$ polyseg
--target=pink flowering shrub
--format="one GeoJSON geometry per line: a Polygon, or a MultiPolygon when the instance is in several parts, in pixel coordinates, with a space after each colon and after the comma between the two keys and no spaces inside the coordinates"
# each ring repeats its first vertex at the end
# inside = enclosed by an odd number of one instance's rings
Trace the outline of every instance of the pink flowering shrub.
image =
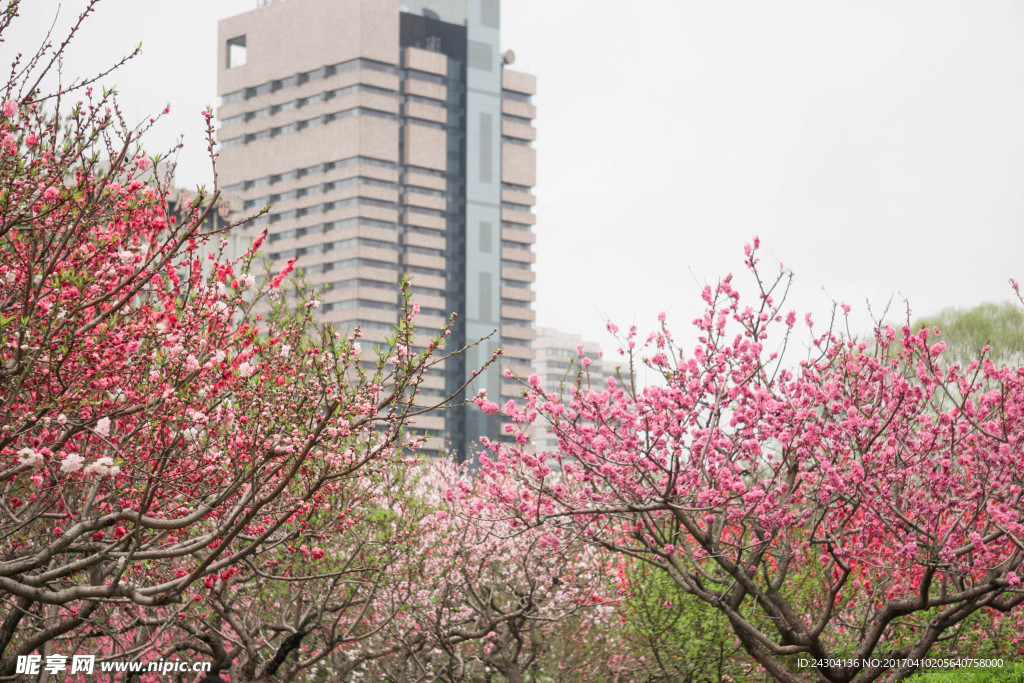
{"type": "Polygon", "coordinates": [[[579,682],[631,676],[637,669],[636,659],[618,644],[618,601],[610,576],[608,555],[569,538],[553,545],[546,530],[512,528],[499,510],[489,505],[482,481],[442,459],[412,465],[386,489],[405,492],[393,505],[396,534],[387,550],[406,548],[408,552],[386,572],[390,579],[378,592],[382,605],[393,606],[373,617],[373,624],[385,624],[374,637],[340,650],[333,658],[332,675],[358,669],[368,680],[484,680],[494,673],[509,681],[523,681],[558,672],[559,680],[579,682]]]}
{"type": "MultiPolygon", "coordinates": [[[[944,364],[938,331],[880,326],[868,342],[844,338],[833,329],[819,330],[808,314],[806,353],[798,362],[782,354],[797,340],[797,315],[782,308],[788,275],[766,281],[758,268],[755,243],[745,262],[758,281],[754,301],[747,301],[728,278],[702,292],[706,311],[694,321],[700,339],[691,351],[678,347],[666,323],[644,341],[631,329],[622,342],[630,367],[642,362],[662,375],[664,383],[638,388],[582,374],[564,397],[524,381],[525,397],[502,408],[515,426],[509,443],[489,443],[480,468],[492,502],[516,523],[546,529],[554,541],[580,535],[609,550],[642,560],[668,577],[680,590],[722,612],[745,651],[777,680],[859,681],[907,674],[916,660],[979,611],[1019,620],[1024,596],[1019,583],[1024,549],[1024,368],[997,367],[982,357],[965,366],[944,364]],[[528,426],[543,423],[558,437],[558,451],[538,454],[529,446],[528,426]],[[799,659],[850,659],[838,666],[800,667],[799,659]]],[[[1005,646],[1020,649],[1019,639],[1005,646]]]]}
{"type": "MultiPolygon", "coordinates": [[[[412,446],[404,432],[409,415],[425,410],[416,392],[443,335],[415,354],[412,314],[401,317],[388,362],[359,367],[358,331],[346,337],[314,324],[315,301],[290,311],[278,290],[293,263],[265,283],[252,266],[262,236],[239,258],[227,258],[221,238],[203,226],[219,197],[216,179],[176,216],[167,209],[168,179],[135,143],[149,125],[127,127],[112,95],[76,81],[53,97],[31,85],[57,62],[63,45],[28,62],[0,91],[0,677],[13,675],[18,655],[42,652],[97,654],[106,659],[145,660],[182,652],[251,679],[276,655],[294,650],[293,632],[248,626],[246,614],[255,587],[277,596],[314,595],[328,585],[341,591],[318,607],[327,614],[364,605],[367,591],[350,589],[346,567],[364,569],[374,545],[350,539],[350,499],[365,504],[369,483],[412,446]]],[[[14,4],[0,23],[1,33],[14,18],[14,4]]],[[[212,127],[207,127],[211,158],[215,156],[212,127]]]]}

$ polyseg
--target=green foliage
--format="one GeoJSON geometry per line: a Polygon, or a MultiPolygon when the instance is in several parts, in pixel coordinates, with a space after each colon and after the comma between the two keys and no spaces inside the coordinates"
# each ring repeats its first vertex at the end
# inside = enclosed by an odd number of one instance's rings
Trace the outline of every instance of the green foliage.
{"type": "Polygon", "coordinates": [[[1001,658],[1009,662],[1023,660],[1019,618],[1013,618],[1000,614],[993,610],[982,610],[973,614],[949,633],[950,637],[939,642],[929,651],[928,657],[954,659],[965,656],[980,659],[996,659],[1001,658]]]}
{"type": "Polygon", "coordinates": [[[941,338],[946,344],[944,355],[948,362],[966,363],[979,356],[985,345],[991,345],[991,351],[986,355],[996,364],[1015,362],[1024,358],[1024,309],[1017,303],[1006,301],[997,303],[983,303],[969,309],[949,307],[934,316],[920,318],[913,323],[913,330],[936,327],[941,331],[941,338]]]}
{"type": "Polygon", "coordinates": [[[668,575],[643,563],[635,563],[627,571],[630,583],[629,593],[622,610],[625,620],[625,636],[641,654],[653,660],[654,670],[649,673],[648,681],[698,681],[743,680],[750,669],[749,659],[735,637],[725,616],[711,605],[683,592],[668,575]]]}
{"type": "Polygon", "coordinates": [[[1024,683],[1024,661],[1012,664],[1007,663],[1002,667],[973,668],[957,669],[936,669],[915,675],[910,680],[916,683],[1024,683]]]}

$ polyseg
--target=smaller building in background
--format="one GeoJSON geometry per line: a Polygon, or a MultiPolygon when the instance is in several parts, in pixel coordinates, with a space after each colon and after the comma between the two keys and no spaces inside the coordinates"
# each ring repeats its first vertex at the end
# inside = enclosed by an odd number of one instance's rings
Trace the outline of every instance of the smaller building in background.
{"type": "MultiPolygon", "coordinates": [[[[582,367],[582,359],[587,357],[590,361],[588,368],[591,383],[604,387],[607,376],[616,376],[618,363],[602,356],[601,348],[597,343],[584,340],[581,335],[560,331],[553,328],[538,327],[533,345],[535,355],[534,370],[544,391],[562,394],[568,392],[568,387],[576,383],[578,373],[582,367]]],[[[533,427],[532,440],[534,452],[551,452],[557,450],[558,444],[554,435],[548,433],[548,424],[541,416],[533,427]]]]}

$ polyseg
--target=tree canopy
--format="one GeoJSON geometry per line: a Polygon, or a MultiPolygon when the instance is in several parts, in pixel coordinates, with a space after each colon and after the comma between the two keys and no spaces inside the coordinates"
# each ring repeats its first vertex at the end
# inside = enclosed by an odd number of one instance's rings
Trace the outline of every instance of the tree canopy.
{"type": "Polygon", "coordinates": [[[941,331],[942,339],[946,345],[946,357],[952,361],[964,363],[980,356],[985,347],[990,347],[985,355],[997,364],[1024,362],[1024,309],[1019,302],[1005,301],[983,303],[970,308],[949,307],[932,316],[926,316],[913,321],[913,329],[918,330],[924,328],[936,328],[941,331]]]}
{"type": "Polygon", "coordinates": [[[521,526],[547,528],[552,539],[584,537],[614,553],[646,563],[686,593],[721,613],[748,654],[776,680],[855,682],[904,678],[916,670],[925,654],[977,612],[996,613],[1000,619],[1021,619],[1024,534],[1024,370],[976,360],[962,369],[945,361],[945,344],[926,329],[878,327],[873,348],[783,309],[788,273],[766,279],[758,266],[756,243],[747,247],[747,265],[756,277],[755,295],[748,301],[728,277],[704,290],[705,312],[694,321],[700,336],[692,351],[678,346],[667,323],[644,339],[632,327],[620,347],[632,366],[641,363],[662,374],[665,386],[634,387],[582,374],[564,397],[544,391],[535,376],[523,381],[525,397],[501,407],[479,397],[482,410],[501,410],[514,424],[514,441],[490,444],[481,465],[495,506],[521,526]],[[542,418],[558,439],[558,451],[537,453],[529,446],[529,426],[542,418]],[[787,363],[785,352],[799,332],[798,319],[807,325],[806,356],[787,363]]]}

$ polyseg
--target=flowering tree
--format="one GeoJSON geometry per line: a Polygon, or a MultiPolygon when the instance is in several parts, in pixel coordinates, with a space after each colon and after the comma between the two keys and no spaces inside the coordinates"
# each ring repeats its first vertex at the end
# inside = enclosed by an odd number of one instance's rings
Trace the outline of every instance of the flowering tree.
{"type": "Polygon", "coordinates": [[[178,652],[212,662],[213,671],[231,674],[232,680],[251,681],[258,675],[276,676],[289,681],[330,674],[336,680],[343,680],[366,661],[388,655],[395,648],[378,637],[408,606],[410,589],[408,572],[421,551],[416,528],[420,518],[405,508],[408,465],[396,458],[368,463],[358,480],[325,491],[322,504],[288,526],[292,534],[230,571],[208,577],[183,620],[178,609],[130,607],[134,627],[123,630],[117,640],[117,651],[133,660],[166,659],[178,652]]]}
{"type": "MultiPolygon", "coordinates": [[[[217,576],[181,620],[183,607],[153,608],[130,606],[127,627],[116,636],[116,651],[132,659],[166,659],[178,651],[211,660],[215,671],[230,673],[232,680],[250,681],[258,674],[275,675],[274,680],[334,680],[469,681],[496,674],[509,681],[523,681],[542,672],[558,672],[562,681],[587,681],[626,671],[631,661],[617,646],[598,650],[593,644],[614,641],[615,607],[605,588],[611,588],[596,550],[578,546],[572,554],[549,544],[539,529],[510,538],[505,524],[484,523],[466,513],[478,500],[475,482],[450,462],[405,460],[388,462],[314,515],[305,516],[300,547],[281,546],[247,562],[229,577],[217,576]]],[[[86,650],[90,638],[82,635],[76,643],[86,650]]]]}
{"type": "MultiPolygon", "coordinates": [[[[512,443],[490,443],[480,466],[494,500],[514,522],[545,528],[551,535],[582,534],[605,548],[647,562],[685,592],[720,610],[750,656],[777,680],[863,681],[906,678],[932,648],[980,610],[1019,615],[1024,596],[1020,578],[1024,538],[1024,368],[1001,368],[982,358],[964,366],[944,364],[938,331],[878,327],[872,345],[815,328],[809,314],[804,320],[811,331],[807,355],[798,365],[786,365],[782,354],[794,336],[798,316],[782,309],[788,274],[765,280],[757,267],[756,241],[745,262],[759,284],[755,302],[745,306],[730,277],[703,291],[706,311],[694,321],[700,341],[690,354],[677,346],[666,324],[640,344],[634,327],[625,337],[623,353],[661,373],[665,383],[634,389],[611,378],[592,385],[584,372],[565,398],[547,393],[530,377],[523,402],[510,401],[503,410],[516,425],[512,443]],[[532,453],[526,428],[542,418],[559,440],[557,453],[532,453]]],[[[480,408],[493,412],[500,406],[478,396],[480,408]]]]}
{"type": "MultiPolygon", "coordinates": [[[[348,527],[334,508],[371,490],[362,480],[382,470],[408,446],[403,426],[424,408],[416,390],[443,338],[434,339],[425,353],[413,353],[413,305],[407,297],[394,339],[373,369],[361,368],[358,333],[346,337],[313,324],[314,297],[290,312],[280,291],[294,263],[258,282],[252,264],[262,236],[238,260],[224,258],[224,241],[204,233],[203,224],[219,195],[216,184],[184,207],[180,218],[167,213],[167,181],[135,144],[148,125],[127,127],[110,92],[96,93],[83,81],[48,95],[37,87],[67,42],[15,65],[0,101],[0,673],[13,674],[17,656],[35,652],[69,654],[79,648],[111,657],[134,657],[157,651],[149,642],[188,650],[194,640],[227,668],[233,645],[218,642],[218,623],[231,625],[233,601],[262,578],[283,579],[270,591],[282,591],[292,556],[315,561],[326,555],[324,540],[348,527]],[[209,603],[217,603],[219,622],[180,630],[209,603]]],[[[335,588],[351,568],[364,567],[368,540],[333,550],[318,579],[335,588]]],[[[339,590],[317,608],[320,617],[360,606],[362,593],[339,590]]],[[[260,645],[268,659],[285,647],[277,633],[260,645]]],[[[6,30],[17,11],[16,1],[0,16],[0,31],[6,30]]],[[[261,663],[245,642],[249,672],[261,663]]]]}
{"type": "MultiPolygon", "coordinates": [[[[474,681],[498,675],[510,682],[531,680],[542,674],[559,676],[556,680],[577,681],[612,678],[629,670],[630,658],[615,646],[601,652],[592,645],[614,639],[615,604],[601,553],[567,539],[565,544],[551,543],[550,535],[537,528],[514,534],[505,521],[490,518],[491,508],[479,481],[447,461],[424,463],[409,473],[412,494],[398,505],[398,518],[414,520],[419,551],[403,573],[402,593],[398,595],[403,611],[380,632],[385,656],[369,658],[371,643],[361,644],[358,655],[368,662],[362,671],[372,680],[435,681],[474,681]]],[[[345,670],[335,665],[332,672],[345,670]]]]}

